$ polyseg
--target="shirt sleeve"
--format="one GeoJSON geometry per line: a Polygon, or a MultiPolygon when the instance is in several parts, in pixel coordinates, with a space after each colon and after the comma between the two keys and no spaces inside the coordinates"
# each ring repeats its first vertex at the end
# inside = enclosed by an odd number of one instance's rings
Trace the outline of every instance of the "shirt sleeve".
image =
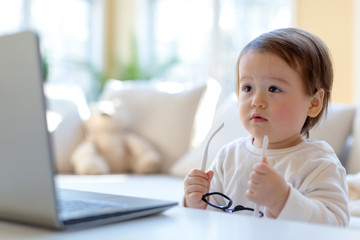
{"type": "Polygon", "coordinates": [[[350,214],[348,206],[347,193],[346,176],[345,169],[341,166],[331,163],[326,166],[326,167],[315,170],[307,179],[309,179],[299,190],[290,185],[290,192],[286,203],[277,219],[284,219],[318,223],[326,223],[341,226],[347,226],[349,222],[350,214]]]}

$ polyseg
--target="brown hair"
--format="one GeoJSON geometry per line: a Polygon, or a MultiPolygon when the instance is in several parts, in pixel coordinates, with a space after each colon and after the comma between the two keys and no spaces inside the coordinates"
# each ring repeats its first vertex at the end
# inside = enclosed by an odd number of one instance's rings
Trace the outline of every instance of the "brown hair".
{"type": "Polygon", "coordinates": [[[307,136],[309,135],[309,131],[321,118],[326,111],[330,100],[332,84],[333,82],[333,68],[329,50],[323,41],[315,35],[304,30],[296,28],[283,28],[263,34],[253,40],[244,47],[238,58],[236,68],[236,90],[239,95],[239,66],[242,56],[249,51],[256,51],[274,54],[283,59],[290,67],[298,72],[304,81],[305,90],[307,95],[312,96],[320,89],[324,90],[323,108],[317,116],[313,118],[308,116],[301,130],[301,134],[307,136]]]}

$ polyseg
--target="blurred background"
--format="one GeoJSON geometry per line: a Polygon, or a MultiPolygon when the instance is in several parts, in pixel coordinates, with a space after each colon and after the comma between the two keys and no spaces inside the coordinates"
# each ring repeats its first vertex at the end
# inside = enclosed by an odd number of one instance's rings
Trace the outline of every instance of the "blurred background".
{"type": "Polygon", "coordinates": [[[165,81],[204,81],[209,77],[215,78],[222,86],[222,97],[234,91],[235,82],[234,71],[237,56],[244,45],[253,38],[264,32],[283,27],[300,27],[319,35],[328,45],[332,53],[335,71],[335,80],[332,100],[336,102],[360,104],[359,94],[360,86],[359,54],[360,32],[360,0],[194,0],[11,0],[0,0],[0,35],[23,30],[34,30],[40,35],[42,52],[47,74],[46,81],[50,83],[79,86],[85,91],[88,101],[95,101],[107,79],[113,78],[121,80],[158,79],[165,81]]]}

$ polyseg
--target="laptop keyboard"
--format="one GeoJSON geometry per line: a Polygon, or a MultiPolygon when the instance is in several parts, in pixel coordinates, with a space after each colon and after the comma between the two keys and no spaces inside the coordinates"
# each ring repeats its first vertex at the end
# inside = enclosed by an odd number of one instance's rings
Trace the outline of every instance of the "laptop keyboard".
{"type": "Polygon", "coordinates": [[[91,212],[96,212],[109,210],[115,208],[119,209],[128,207],[126,206],[128,205],[124,203],[110,202],[105,201],[89,200],[61,200],[59,205],[59,210],[61,214],[65,214],[65,215],[74,213],[91,212]]]}
{"type": "Polygon", "coordinates": [[[123,204],[107,202],[91,200],[62,200],[60,204],[59,205],[60,211],[70,212],[87,210],[96,210],[109,208],[121,206],[123,204]]]}
{"type": "Polygon", "coordinates": [[[109,219],[116,219],[116,221],[130,219],[141,216],[146,216],[154,213],[158,213],[172,206],[176,206],[176,202],[171,202],[140,198],[116,195],[112,195],[92,192],[86,192],[82,191],[57,188],[58,218],[65,225],[72,225],[81,223],[101,221],[102,222],[106,222],[115,221],[109,219]]]}

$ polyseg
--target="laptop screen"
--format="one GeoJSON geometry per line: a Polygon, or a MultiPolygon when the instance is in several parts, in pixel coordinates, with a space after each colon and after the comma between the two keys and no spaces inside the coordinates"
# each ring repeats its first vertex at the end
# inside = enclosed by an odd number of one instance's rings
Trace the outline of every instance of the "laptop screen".
{"type": "Polygon", "coordinates": [[[31,32],[24,32],[0,37],[0,110],[1,114],[0,129],[0,190],[1,194],[0,203],[0,217],[5,218],[22,219],[31,218],[31,222],[53,222],[55,217],[55,201],[51,145],[46,120],[46,109],[43,88],[42,66],[37,35],[31,32]]]}

